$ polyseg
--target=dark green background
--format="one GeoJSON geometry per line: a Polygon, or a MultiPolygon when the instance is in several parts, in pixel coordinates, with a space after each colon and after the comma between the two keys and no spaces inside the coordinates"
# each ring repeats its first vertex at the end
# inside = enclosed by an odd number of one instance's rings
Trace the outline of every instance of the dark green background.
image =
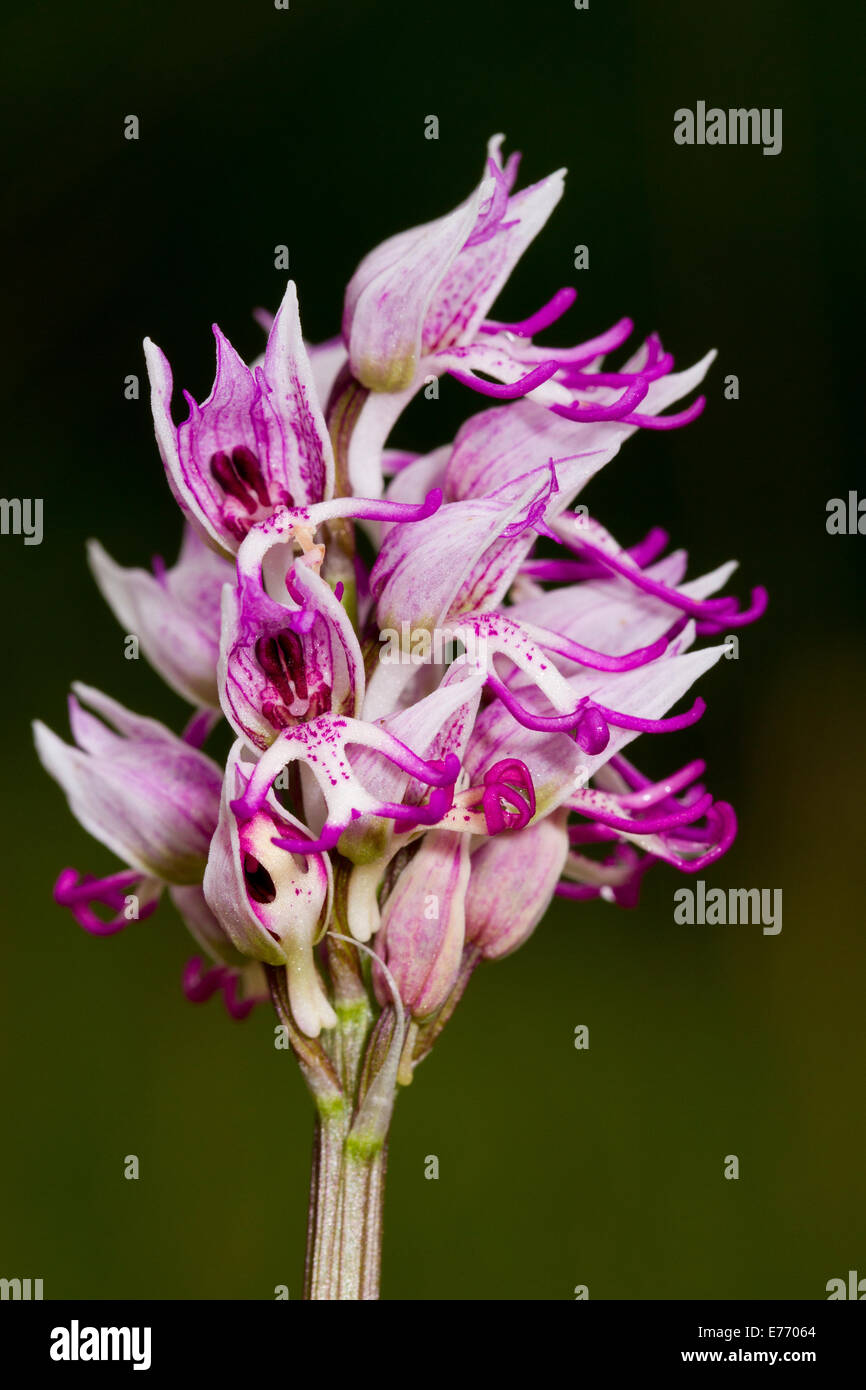
{"type": "MultiPolygon", "coordinates": [[[[674,870],[654,868],[638,912],[559,904],[521,953],[478,974],[461,1009],[396,1110],[386,1217],[385,1298],[564,1298],[583,1282],[593,1298],[823,1298],[826,1280],[866,1266],[863,1176],[863,550],[866,538],[826,535],[825,502],[862,484],[862,169],[858,91],[863,38],[854,7],[792,3],[611,3],[386,3],[161,4],[20,4],[5,20],[7,311],[2,495],[44,497],[45,543],[0,538],[3,573],[3,1115],[0,1275],[44,1278],[46,1297],[270,1298],[279,1282],[299,1296],[311,1110],[291,1061],[274,1050],[266,1011],[239,1027],[217,1005],[187,1005],[178,982],[190,947],[171,909],[109,941],[90,940],[49,898],[59,868],[110,870],[115,861],[79,829],[31,752],[27,720],[35,714],[65,733],[64,690],[77,677],[178,728],[186,711],[144,664],[124,661],[121,634],[85,571],[83,541],[93,534],[124,564],[175,553],[180,531],[152,438],[147,402],[123,400],[123,377],[144,371],[139,341],[148,332],[168,351],[178,382],[203,397],[211,380],[214,317],[246,356],[261,348],[250,308],[278,304],[286,277],[273,269],[273,246],[288,243],[306,335],[315,342],[337,329],[343,287],[360,256],[384,236],[453,207],[480,174],[485,138],[501,128],[524,154],[524,180],[568,165],[567,196],[502,297],[503,316],[524,316],[566,282],[581,292],[558,340],[578,341],[629,312],[641,333],[658,328],[682,366],[717,345],[705,417],[684,433],[633,438],[586,499],[625,544],[659,522],[693,552],[693,574],[736,555],[739,591],[766,582],[772,609],[702,686],[710,710],[696,730],[637,745],[642,764],[658,774],[706,753],[713,791],[736,802],[742,829],[734,851],[704,876],[711,885],[783,889],[784,929],[674,925],[674,870]],[[673,110],[696,103],[784,108],[784,149],[675,147],[673,110]],[[571,270],[575,244],[590,246],[590,271],[571,270]],[[741,400],[722,399],[726,373],[739,375],[741,400]],[[122,139],[126,114],[140,116],[140,141],[122,139]],[[740,1181],[722,1178],[727,1153],[740,1156],[740,1181]],[[572,1047],[576,1024],[590,1026],[589,1052],[572,1047]],[[425,115],[439,115],[440,141],[423,139],[425,115]],[[142,1162],[139,1182],[122,1178],[128,1153],[142,1162]],[[423,1179],[428,1154],[440,1157],[439,1182],[423,1179]]],[[[416,402],[400,437],[422,449],[442,443],[478,401],[448,382],[439,403],[416,402]]]]}

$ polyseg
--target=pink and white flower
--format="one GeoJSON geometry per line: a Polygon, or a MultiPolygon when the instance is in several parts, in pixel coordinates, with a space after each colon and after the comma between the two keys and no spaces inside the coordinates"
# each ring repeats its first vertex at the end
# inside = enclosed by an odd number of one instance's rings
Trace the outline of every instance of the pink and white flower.
{"type": "Polygon", "coordinates": [[[609,364],[634,327],[628,319],[574,347],[546,348],[533,342],[573,305],[568,287],[522,322],[490,318],[498,292],[563,195],[563,170],[516,192],[518,156],[503,160],[500,136],[491,140],[481,181],[452,213],[390,239],[362,259],[346,290],[341,337],[307,348],[291,283],[272,321],[262,359],[248,367],[217,328],[217,372],[210,397],[177,426],[171,415],[172,373],[160,349],[146,342],[157,444],[187,529],[174,569],[121,570],[94,541],[90,559],[103,595],[165,680],[199,710],[183,738],[83,687],[71,707],[75,748],[37,724],[38,752],[84,826],[116,854],[124,867],[102,881],[63,871],[56,895],[93,934],[118,931],[133,887],[152,913],[165,884],[209,964],[190,962],[184,986],[192,1000],[220,992],[236,1017],[270,992],[290,1021],[305,1066],[310,1040],[339,1032],[342,987],[334,946],[347,936],[375,954],[372,974],[355,980],[372,1015],[412,1020],[399,1070],[403,1080],[449,1014],[476,964],[514,951],[539,924],[554,894],[634,906],[643,873],[656,861],[693,874],[724,853],[737,831],[733,809],[703,787],[703,762],[691,761],[658,783],[644,777],[625,752],[641,734],[673,734],[700,719],[705,702],[680,703],[726,650],[718,639],[761,616],[767,595],[757,588],[744,606],[721,593],[735,566],[686,579],[687,559],[658,528],[625,548],[586,509],[583,492],[638,430],[680,427],[698,417],[704,398],[693,399],[714,354],[680,373],[654,333],[620,366],[609,364]],[[386,448],[391,427],[422,384],[446,373],[493,402],[467,420],[452,443],[424,456],[386,448]],[[236,738],[224,770],[199,748],[222,713],[236,738]],[[399,634],[392,662],[380,660],[384,632],[399,634]],[[419,647],[418,634],[449,639],[419,647]]]}

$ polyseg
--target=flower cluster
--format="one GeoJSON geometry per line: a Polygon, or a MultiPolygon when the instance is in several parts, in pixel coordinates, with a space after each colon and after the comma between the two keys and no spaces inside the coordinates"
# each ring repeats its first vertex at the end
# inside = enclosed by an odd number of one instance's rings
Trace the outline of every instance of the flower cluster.
{"type": "Polygon", "coordinates": [[[272,992],[301,1040],[337,1025],[339,941],[365,943],[362,979],[372,1011],[395,1007],[415,1025],[403,1073],[424,1054],[478,962],[511,953],[534,930],[554,894],[635,905],[643,872],[656,860],[696,873],[726,851],[737,831],[733,809],[702,786],[703,762],[691,762],[654,783],[625,754],[639,734],[676,732],[699,719],[704,702],[670,713],[726,646],[695,646],[697,637],[719,638],[761,615],[767,596],[757,588],[746,607],[720,595],[734,564],[686,581],[686,556],[657,528],[626,549],[575,500],[636,430],[680,428],[701,413],[703,396],[673,412],[700,385],[714,354],[680,373],[655,334],[614,369],[607,360],[633,332],[628,319],[575,347],[542,347],[533,340],[571,308],[575,291],[564,288],[527,320],[507,323],[487,317],[512,268],[562,196],[563,171],[515,193],[518,156],[505,160],[494,137],[479,186],[449,215],[391,238],[363,259],[347,287],[341,337],[313,348],[303,341],[294,284],[289,284],[259,360],[248,367],[216,327],[216,376],[210,396],[174,423],[171,367],[157,346],[145,343],[156,435],[170,487],[186,523],[176,566],[124,570],[93,542],[89,561],[103,596],[158,672],[194,709],[180,736],[87,687],[76,686],[69,710],[74,745],[36,724],[37,751],[83,826],[118,856],[124,867],[104,880],[65,869],[54,893],[88,932],[105,936],[154,911],[166,889],[201,950],[183,975],[187,997],[198,1002],[219,991],[235,1018],[272,992]],[[386,447],[393,425],[413,396],[445,372],[487,401],[450,443],[422,457],[386,447]],[[235,736],[224,768],[202,749],[222,717],[235,736]],[[382,661],[382,633],[401,634],[397,649],[382,661]]]}

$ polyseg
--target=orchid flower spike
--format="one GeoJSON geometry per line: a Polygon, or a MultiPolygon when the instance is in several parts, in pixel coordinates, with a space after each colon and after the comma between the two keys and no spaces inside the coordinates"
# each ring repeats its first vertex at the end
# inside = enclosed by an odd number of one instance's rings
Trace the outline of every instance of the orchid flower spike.
{"type": "Polygon", "coordinates": [[[621,541],[589,512],[593,480],[641,430],[680,428],[699,418],[712,352],[681,371],[655,331],[619,357],[635,327],[629,318],[560,348],[534,342],[574,306],[574,289],[552,286],[547,302],[517,319],[492,318],[496,298],[564,194],[563,169],[519,190],[518,162],[493,136],[477,184],[451,212],[391,237],[362,258],[345,291],[341,326],[318,347],[304,343],[293,283],[274,314],[258,314],[268,336],[262,357],[247,365],[216,326],[216,373],[211,393],[177,421],[170,363],[150,339],[145,344],[156,440],[184,535],[176,564],[124,569],[93,540],[89,560],[103,597],[160,676],[194,711],[180,734],[83,685],[70,701],[72,744],[36,723],[36,749],[82,825],[120,860],[104,878],[63,869],[54,894],[90,935],[113,935],[169,897],[196,944],[181,983],[193,1003],[218,996],[235,1019],[272,999],[320,1106],[358,1105],[346,1142],[363,1148],[372,1109],[380,1137],[393,1073],[405,1082],[443,1028],[477,964],[514,952],[540,924],[555,894],[577,905],[593,899],[633,909],[647,867],[694,874],[726,852],[737,831],[733,807],[706,788],[702,760],[678,761],[661,781],[641,773],[629,746],[642,735],[668,739],[701,720],[706,702],[691,691],[768,602],[758,585],[743,602],[726,593],[735,564],[690,576],[687,557],[658,526],[621,541]],[[472,392],[475,407],[454,438],[427,454],[387,447],[390,432],[417,391],[446,372],[472,392]],[[221,765],[202,747],[209,738],[229,754],[221,765]]]}

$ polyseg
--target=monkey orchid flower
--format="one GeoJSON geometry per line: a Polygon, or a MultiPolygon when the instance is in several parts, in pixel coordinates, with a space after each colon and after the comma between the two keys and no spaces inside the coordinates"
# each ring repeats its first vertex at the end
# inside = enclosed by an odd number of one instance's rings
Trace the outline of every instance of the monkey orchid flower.
{"type": "Polygon", "coordinates": [[[490,140],[484,176],[467,200],[445,217],[390,238],[364,258],[347,287],[342,329],[352,375],[365,386],[379,392],[399,392],[411,384],[421,361],[433,353],[474,336],[522,253],[539,232],[563,194],[563,170],[511,197],[520,157],[512,155],[504,167],[500,156],[504,135],[490,140]]]}
{"type": "Polygon", "coordinates": [[[344,302],[343,335],[348,361],[333,386],[335,396],[346,390],[357,395],[358,386],[373,393],[362,401],[346,456],[346,471],[355,489],[373,496],[380,490],[382,448],[396,420],[419,389],[446,373],[481,395],[507,401],[526,397],[583,426],[604,423],[621,434],[637,428],[675,429],[696,419],[706,402],[699,396],[683,412],[662,413],[700,384],[715,355],[711,353],[686,372],[673,373],[673,358],[652,333],[623,366],[609,370],[604,358],[627,342],[635,325],[625,317],[600,335],[568,348],[539,347],[531,339],[563,316],[576,300],[576,290],[565,286],[529,318],[512,323],[489,319],[487,314],[520,257],[548,219],[563,193],[564,169],[515,194],[519,154],[502,163],[502,134],[489,141],[484,177],[470,196],[449,215],[388,239],[363,259],[349,284],[344,302]]]}
{"type": "Polygon", "coordinates": [[[736,569],[731,561],[697,576],[658,525],[625,546],[588,511],[593,480],[641,430],[682,427],[702,411],[697,390],[715,354],[680,372],[654,332],[620,365],[610,364],[634,328],[627,319],[573,347],[549,348],[533,341],[570,309],[575,292],[565,288],[523,321],[489,318],[500,289],[563,195],[563,171],[515,192],[518,156],[503,160],[500,135],[490,142],[482,181],[452,213],[389,239],[361,261],[346,291],[341,336],[307,348],[291,283],[274,318],[259,313],[269,337],[262,357],[247,367],[218,328],[214,389],[176,425],[171,413],[172,373],[160,349],[145,341],[156,439],[185,530],[180,556],[173,568],[122,569],[93,541],[89,561],[104,598],[157,671],[195,710],[181,735],[81,685],[69,705],[74,745],[36,723],[37,752],[83,826],[122,861],[105,879],[63,870],[54,896],[91,935],[109,935],[154,912],[165,889],[197,945],[181,984],[192,1003],[219,995],[234,1020],[271,1001],[316,1105],[317,1134],[305,1295],[313,1300],[377,1297],[385,1148],[394,1099],[438,1040],[477,968],[519,949],[558,894],[577,918],[588,901],[635,909],[646,869],[694,875],[726,853],[738,829],[734,809],[708,791],[698,757],[656,781],[639,770],[630,747],[641,735],[670,737],[700,721],[705,700],[688,694],[767,604],[761,587],[743,604],[723,592],[736,569]],[[449,442],[427,454],[385,447],[390,430],[416,392],[446,372],[486,400],[449,442]],[[211,734],[232,745],[223,767],[202,750],[211,734]]]}
{"type": "Polygon", "coordinates": [[[203,885],[206,902],[236,949],[243,955],[286,969],[289,1001],[297,1026],[310,1038],[337,1022],[316,969],[312,949],[328,926],[333,889],[330,861],[326,855],[312,852],[286,853],[276,841],[291,835],[300,844],[312,843],[312,836],[279,802],[270,787],[252,816],[237,817],[234,800],[245,792],[254,767],[244,765],[243,746],[239,741],[230,754],[223,789],[219,823],[214,836],[203,885]]]}
{"type": "Polygon", "coordinates": [[[247,367],[215,324],[213,329],[217,346],[216,378],[209,398],[200,406],[184,392],[190,415],[179,427],[171,419],[172,374],[167,359],[156,345],[146,339],[145,352],[150,380],[156,434],[170,487],[184,514],[217,549],[232,556],[254,523],[274,514],[275,509],[323,501],[333,493],[333,453],[318,400],[308,355],[302,340],[295,285],[290,282],[269,334],[263,364],[254,369],[247,367]]]}
{"type": "Polygon", "coordinates": [[[37,750],[44,767],[59,782],[77,819],[99,840],[141,874],[176,884],[200,883],[216,823],[223,776],[217,764],[155,720],[131,713],[117,702],[91,688],[76,683],[69,704],[70,723],[77,747],[67,745],[39,721],[34,726],[37,750]]]}

